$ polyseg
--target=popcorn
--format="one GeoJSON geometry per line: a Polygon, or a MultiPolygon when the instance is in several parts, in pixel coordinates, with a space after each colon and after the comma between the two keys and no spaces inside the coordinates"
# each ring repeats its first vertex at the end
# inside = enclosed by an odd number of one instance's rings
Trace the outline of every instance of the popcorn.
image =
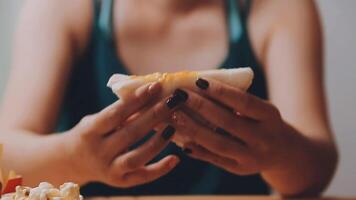
{"type": "Polygon", "coordinates": [[[0,200],[83,200],[83,198],[80,194],[80,189],[79,185],[71,182],[65,183],[61,185],[59,189],[54,187],[52,184],[45,182],[40,183],[37,187],[33,188],[22,186],[22,177],[18,175],[13,171],[9,172],[8,176],[3,176],[3,172],[1,168],[2,152],[2,144],[0,144],[0,200]]]}
{"type": "Polygon", "coordinates": [[[78,184],[72,183],[71,182],[65,183],[58,189],[49,183],[45,182],[43,182],[39,184],[39,186],[34,188],[19,186],[16,187],[16,192],[14,193],[4,195],[1,199],[2,200],[83,200],[83,198],[80,194],[80,188],[78,184]]]}

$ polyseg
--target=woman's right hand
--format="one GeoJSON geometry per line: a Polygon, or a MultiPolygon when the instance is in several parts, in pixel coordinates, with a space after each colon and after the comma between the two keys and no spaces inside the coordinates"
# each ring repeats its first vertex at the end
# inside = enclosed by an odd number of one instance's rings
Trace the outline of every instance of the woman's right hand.
{"type": "Polygon", "coordinates": [[[154,157],[166,147],[175,131],[175,128],[169,125],[161,129],[149,140],[139,147],[129,151],[128,149],[140,140],[159,123],[163,121],[169,117],[174,109],[182,100],[179,96],[174,95],[155,103],[153,106],[136,116],[127,120],[131,116],[141,110],[156,98],[161,91],[161,87],[159,83],[155,83],[143,86],[135,91],[135,95],[128,101],[123,102],[119,100],[98,113],[84,117],[77,125],[66,134],[68,145],[67,152],[70,158],[72,167],[78,180],[82,184],[92,181],[100,181],[114,186],[126,188],[150,182],[168,173],[178,164],[179,160],[178,156],[170,155],[155,163],[147,165],[154,157]]]}

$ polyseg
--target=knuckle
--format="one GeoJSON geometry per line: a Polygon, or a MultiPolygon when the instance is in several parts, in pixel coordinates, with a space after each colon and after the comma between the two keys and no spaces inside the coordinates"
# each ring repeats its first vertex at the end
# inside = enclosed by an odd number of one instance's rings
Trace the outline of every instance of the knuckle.
{"type": "Polygon", "coordinates": [[[242,163],[247,167],[251,169],[254,168],[258,168],[256,167],[260,165],[260,160],[255,156],[251,154],[247,154],[249,155],[245,155],[244,158],[241,158],[241,163],[242,163]]]}
{"type": "Polygon", "coordinates": [[[213,141],[213,146],[222,153],[227,153],[229,149],[227,144],[221,142],[215,141],[214,143],[213,141]]]}
{"type": "Polygon", "coordinates": [[[147,151],[147,155],[150,154],[154,154],[165,144],[163,139],[160,138],[162,137],[158,137],[156,138],[155,138],[150,141],[149,140],[146,147],[147,151]]]}
{"type": "Polygon", "coordinates": [[[92,132],[95,132],[95,125],[96,117],[93,115],[88,115],[84,117],[83,117],[76,128],[80,129],[82,134],[83,138],[87,138],[87,136],[90,136],[92,132]]]}
{"type": "Polygon", "coordinates": [[[133,158],[127,157],[129,158],[122,159],[121,162],[121,168],[125,170],[125,171],[129,171],[134,169],[138,167],[137,166],[135,160],[133,158]]]}
{"type": "Polygon", "coordinates": [[[246,111],[248,111],[250,108],[253,100],[250,94],[249,96],[247,93],[243,93],[245,94],[242,96],[242,109],[246,111]]]}
{"type": "Polygon", "coordinates": [[[235,128],[236,123],[236,119],[235,118],[230,116],[231,117],[221,118],[221,117],[217,119],[221,122],[219,124],[226,129],[230,130],[234,130],[235,128]]]}
{"type": "Polygon", "coordinates": [[[140,98],[145,97],[147,97],[149,94],[149,88],[151,84],[149,83],[144,85],[143,85],[136,89],[134,97],[135,98],[138,100],[140,100],[140,98]]]}
{"type": "Polygon", "coordinates": [[[194,123],[191,119],[185,118],[185,122],[186,122],[184,129],[189,132],[190,138],[191,136],[193,140],[196,140],[199,135],[202,131],[198,125],[194,123]]]}
{"type": "Polygon", "coordinates": [[[204,107],[204,102],[202,98],[194,98],[193,105],[194,108],[199,111],[203,109],[204,107]]]}
{"type": "Polygon", "coordinates": [[[215,92],[217,96],[222,96],[226,94],[226,91],[224,87],[220,85],[217,85],[215,89],[215,92]]]}
{"type": "Polygon", "coordinates": [[[115,121],[121,121],[121,112],[120,107],[116,106],[113,107],[113,108],[108,111],[108,120],[112,122],[115,121]]]}
{"type": "Polygon", "coordinates": [[[162,109],[162,105],[160,104],[158,105],[153,107],[152,113],[152,117],[156,119],[161,117],[164,113],[163,114],[161,107],[162,109]]]}
{"type": "Polygon", "coordinates": [[[95,117],[94,115],[86,115],[88,116],[84,116],[80,122],[81,125],[88,126],[90,127],[94,125],[95,117]]]}
{"type": "MultiPolygon", "coordinates": [[[[148,145],[148,148],[150,151],[159,152],[159,151],[170,143],[170,140],[168,140],[164,139],[162,135],[164,133],[160,132],[162,133],[158,134],[153,138],[152,139],[148,145]]],[[[172,138],[174,135],[173,133],[173,135],[172,138]]]]}
{"type": "Polygon", "coordinates": [[[148,94],[148,90],[145,90],[145,91],[141,93],[136,95],[135,97],[135,101],[136,101],[141,105],[143,105],[147,103],[149,95],[148,94]]]}
{"type": "Polygon", "coordinates": [[[133,136],[130,136],[132,134],[133,135],[132,132],[134,131],[132,131],[130,126],[126,126],[128,127],[125,127],[119,130],[118,134],[122,137],[120,138],[128,138],[133,136]]]}
{"type": "Polygon", "coordinates": [[[270,113],[274,116],[278,118],[281,118],[281,114],[278,108],[273,104],[269,103],[270,104],[269,109],[270,109],[270,113]]]}
{"type": "Polygon", "coordinates": [[[155,119],[159,117],[161,114],[162,116],[161,107],[160,105],[158,106],[153,107],[152,113],[152,117],[155,119]]]}
{"type": "Polygon", "coordinates": [[[144,173],[140,174],[140,176],[141,180],[142,178],[142,182],[147,183],[145,182],[149,182],[152,178],[150,173],[144,173]]]}
{"type": "Polygon", "coordinates": [[[125,176],[121,175],[123,174],[119,174],[113,173],[115,174],[108,174],[107,178],[108,182],[112,184],[123,188],[127,188],[129,187],[128,180],[125,179],[125,176]]]}

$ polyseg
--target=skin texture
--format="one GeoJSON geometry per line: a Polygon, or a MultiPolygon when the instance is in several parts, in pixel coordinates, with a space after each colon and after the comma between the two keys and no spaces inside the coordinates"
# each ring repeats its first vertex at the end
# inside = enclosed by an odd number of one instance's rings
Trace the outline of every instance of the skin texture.
{"type": "MultiPolygon", "coordinates": [[[[207,90],[196,93],[186,90],[190,97],[184,106],[229,132],[235,140],[229,140],[196,122],[185,112],[177,109],[175,124],[179,134],[188,134],[195,130],[194,143],[186,146],[192,150],[192,156],[212,163],[236,174],[260,173],[273,189],[285,196],[315,195],[320,193],[330,181],[337,162],[337,154],[328,120],[323,85],[321,28],[314,2],[309,0],[254,0],[248,24],[250,36],[255,53],[266,75],[270,101],[264,101],[216,82],[209,80],[210,85],[207,90]],[[218,121],[205,113],[214,109],[225,122],[218,121]],[[211,99],[222,94],[229,94],[217,104],[211,99]],[[226,111],[226,107],[238,111],[240,115],[226,111]],[[183,125],[176,119],[185,119],[183,125]],[[222,144],[228,143],[230,148],[226,148],[222,144]],[[200,137],[203,133],[210,137],[200,137]],[[236,122],[242,126],[235,127],[236,122]]],[[[118,110],[146,102],[138,100],[126,106],[118,102],[99,113],[84,118],[77,126],[63,134],[52,134],[55,125],[73,60],[82,54],[88,43],[92,22],[92,9],[90,1],[83,0],[75,1],[53,1],[33,0],[25,3],[16,36],[12,68],[0,115],[0,139],[5,145],[5,167],[14,169],[26,177],[25,184],[34,185],[44,179],[59,185],[69,179],[83,184],[94,179],[122,187],[127,187],[151,181],[167,173],[178,161],[176,157],[169,156],[155,164],[144,167],[147,160],[142,158],[142,152],[150,151],[153,156],[168,143],[156,137],[149,142],[160,145],[158,149],[148,144],[139,151],[128,153],[124,151],[132,142],[143,136],[144,131],[136,131],[133,124],[150,124],[149,130],[164,120],[152,122],[144,117],[158,111],[145,108],[134,108],[130,113],[113,112],[118,115],[116,123],[106,124],[106,117],[112,108],[118,110]],[[104,149],[108,148],[113,139],[116,143],[125,134],[134,136],[116,148],[98,153],[89,147],[98,145],[104,149]],[[85,164],[94,166],[99,170],[94,172],[84,168],[85,164]],[[103,137],[114,130],[112,140],[103,137]],[[122,126],[122,122],[136,113],[140,112],[122,126]],[[115,162],[109,162],[115,155],[115,162]],[[57,149],[64,149],[60,154],[57,149]]],[[[227,52],[227,36],[222,1],[154,0],[129,0],[116,2],[114,10],[115,37],[121,39],[117,46],[120,57],[133,74],[144,74],[156,71],[169,71],[210,69],[220,64],[227,52]]],[[[166,118],[170,118],[171,110],[166,110],[166,118]]],[[[163,99],[153,104],[162,105],[163,99]]]]}

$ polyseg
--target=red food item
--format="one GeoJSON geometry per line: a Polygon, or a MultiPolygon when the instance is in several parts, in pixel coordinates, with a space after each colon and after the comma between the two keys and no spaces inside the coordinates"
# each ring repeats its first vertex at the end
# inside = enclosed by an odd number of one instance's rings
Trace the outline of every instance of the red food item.
{"type": "Polygon", "coordinates": [[[3,194],[12,193],[16,191],[16,187],[20,185],[22,185],[22,177],[16,177],[8,180],[6,185],[5,185],[3,190],[2,193],[3,194]]]}

